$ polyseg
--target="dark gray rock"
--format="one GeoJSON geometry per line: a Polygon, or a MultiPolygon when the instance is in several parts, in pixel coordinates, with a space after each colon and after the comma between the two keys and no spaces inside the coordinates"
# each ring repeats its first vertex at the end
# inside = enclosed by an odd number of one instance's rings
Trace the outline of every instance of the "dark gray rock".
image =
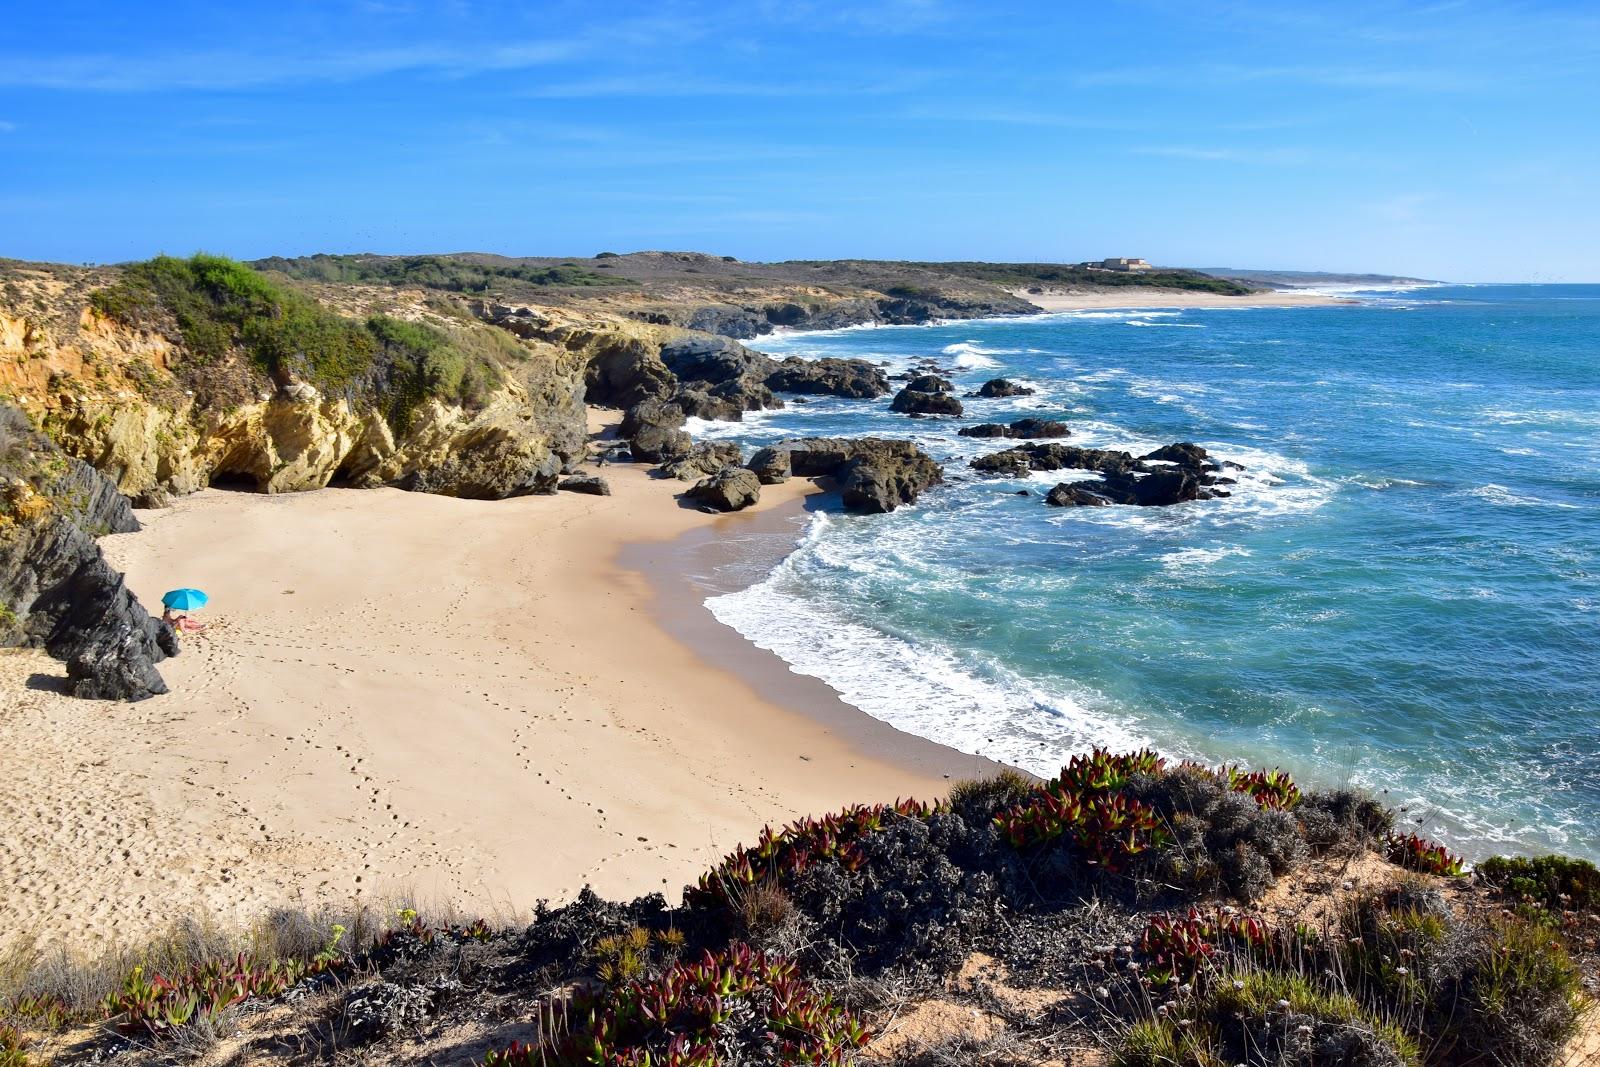
{"type": "Polygon", "coordinates": [[[1139,462],[1128,452],[1082,448],[1054,443],[1019,446],[977,458],[968,463],[972,469],[985,474],[1021,477],[1032,471],[1049,471],[1065,469],[1093,470],[1102,473],[1121,473],[1135,470],[1139,462]]]}
{"type": "Polygon", "coordinates": [[[792,473],[790,450],[782,447],[768,447],[757,450],[752,456],[747,466],[755,473],[762,484],[777,484],[788,481],[792,473]]]}
{"type": "MultiPolygon", "coordinates": [[[[1233,480],[1216,477],[1213,472],[1223,468],[1202,448],[1191,443],[1179,443],[1166,446],[1131,462],[1124,462],[1125,453],[1107,453],[1098,467],[1088,462],[1063,462],[1060,466],[1099,470],[1102,478],[1057,484],[1046,497],[1046,503],[1055,506],[1101,506],[1107,504],[1142,506],[1160,506],[1228,496],[1228,492],[1215,487],[1233,480]]],[[[1069,458],[1062,452],[1049,454],[1048,461],[1069,458]]],[[[1028,456],[1031,462],[1045,462],[1038,454],[1028,456]]],[[[1083,455],[1097,450],[1065,450],[1083,455]]],[[[1064,448],[1060,446],[1032,446],[1036,449],[1064,448]]],[[[1035,466],[1031,469],[1061,469],[1057,467],[1035,466]]]]}
{"type": "Polygon", "coordinates": [[[724,468],[713,476],[697,483],[685,495],[716,510],[728,512],[741,510],[756,503],[760,497],[760,483],[755,473],[743,467],[730,466],[724,468]]]}
{"type": "Polygon", "coordinates": [[[1023,418],[1006,425],[994,423],[986,423],[960,429],[958,435],[977,438],[1043,439],[1070,436],[1070,431],[1066,424],[1058,421],[1033,418],[1023,418]]]}
{"type": "Polygon", "coordinates": [[[650,347],[641,341],[631,339],[613,345],[591,358],[585,372],[586,398],[589,403],[628,409],[649,398],[666,398],[678,388],[677,379],[650,347]]]}
{"type": "Polygon", "coordinates": [[[936,374],[920,374],[909,379],[905,388],[916,392],[939,393],[947,393],[953,391],[953,384],[947,379],[936,374]]]}
{"type": "Polygon", "coordinates": [[[913,389],[909,385],[896,394],[889,409],[895,412],[916,416],[938,415],[943,416],[959,416],[963,414],[963,407],[959,399],[948,393],[940,392],[926,392],[913,389]]]}
{"type": "Polygon", "coordinates": [[[693,444],[689,434],[681,429],[687,419],[683,410],[674,403],[670,403],[659,398],[647,398],[627,410],[618,430],[619,435],[628,440],[633,457],[640,462],[662,463],[688,454],[693,444]]]}
{"type": "Polygon", "coordinates": [[[607,480],[599,475],[581,474],[576,474],[563,478],[558,484],[558,489],[565,491],[589,495],[606,496],[611,495],[611,489],[607,480]]]}
{"type": "Polygon", "coordinates": [[[695,481],[716,474],[726,467],[740,465],[742,459],[741,450],[737,444],[729,442],[716,443],[698,443],[684,456],[671,460],[657,468],[657,472],[663,476],[685,481],[695,481]]]}
{"type": "Polygon", "coordinates": [[[169,496],[166,490],[159,486],[155,486],[131,498],[132,507],[143,510],[165,509],[171,506],[169,496]]]}
{"type": "Polygon", "coordinates": [[[865,399],[875,398],[889,393],[889,383],[882,370],[863,360],[828,358],[811,360],[790,356],[778,364],[765,380],[765,384],[771,389],[783,392],[865,399]]]}
{"type": "Polygon", "coordinates": [[[943,481],[943,469],[913,442],[875,438],[854,439],[808,439],[786,442],[782,446],[789,450],[792,473],[806,477],[831,476],[837,481],[846,509],[863,513],[890,512],[900,505],[915,502],[924,490],[943,481]]]}
{"type": "Polygon", "coordinates": [[[999,398],[1034,395],[1035,390],[1003,378],[996,378],[986,382],[975,392],[967,395],[985,398],[999,398]]]}
{"type": "Polygon", "coordinates": [[[135,700],[168,691],[154,665],[179,650],[171,628],[149,616],[122,579],[105,561],[94,537],[140,529],[128,502],[109,480],[86,464],[63,455],[47,438],[34,432],[22,413],[0,404],[0,514],[7,519],[0,528],[0,645],[41,647],[67,665],[67,692],[85,698],[135,700]]]}

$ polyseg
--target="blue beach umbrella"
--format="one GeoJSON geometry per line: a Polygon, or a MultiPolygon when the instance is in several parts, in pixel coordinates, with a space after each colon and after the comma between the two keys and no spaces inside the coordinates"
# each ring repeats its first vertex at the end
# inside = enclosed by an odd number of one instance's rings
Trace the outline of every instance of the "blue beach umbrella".
{"type": "Polygon", "coordinates": [[[183,588],[167,592],[162,598],[162,602],[165,607],[175,610],[194,610],[204,607],[208,600],[207,594],[200,590],[191,588],[183,588]]]}

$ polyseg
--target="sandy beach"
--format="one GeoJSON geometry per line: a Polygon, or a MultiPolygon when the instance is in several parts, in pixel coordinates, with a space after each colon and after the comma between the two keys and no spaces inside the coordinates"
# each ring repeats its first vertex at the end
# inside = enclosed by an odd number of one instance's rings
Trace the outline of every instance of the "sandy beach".
{"type": "Polygon", "coordinates": [[[1148,287],[1128,287],[1116,290],[1050,289],[1037,293],[1022,289],[1009,290],[1013,295],[1030,302],[1047,312],[1106,309],[1163,308],[1232,308],[1267,307],[1329,306],[1354,302],[1312,291],[1274,291],[1253,293],[1241,296],[1148,287]]]}
{"type": "Polygon", "coordinates": [[[0,654],[0,740],[9,755],[0,801],[8,845],[0,856],[0,923],[70,945],[135,938],[193,911],[246,922],[271,906],[407,896],[515,919],[540,898],[567,900],[587,883],[613,899],[658,890],[671,897],[716,859],[770,823],[855,802],[939,794],[950,777],[982,772],[985,764],[878,724],[712,620],[691,587],[635,568],[672,569],[676,540],[695,530],[690,551],[762,529],[767,543],[793,528],[809,482],[770,487],[752,512],[715,518],[676,502],[682,484],[651,479],[642,467],[608,466],[612,497],[569,494],[480,503],[385,489],[268,496],[208,490],[141,516],[145,531],[103,539],[107,554],[147,605],[172,586],[195,585],[211,593],[210,630],[161,667],[172,693],[132,705],[75,700],[58,693],[62,665],[34,651],[0,654]]]}

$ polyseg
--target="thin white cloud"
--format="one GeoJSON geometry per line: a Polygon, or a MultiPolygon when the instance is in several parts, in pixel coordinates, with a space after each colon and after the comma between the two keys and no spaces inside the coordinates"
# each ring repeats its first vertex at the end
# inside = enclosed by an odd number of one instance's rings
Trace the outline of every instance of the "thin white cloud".
{"type": "Polygon", "coordinates": [[[218,50],[170,53],[143,58],[109,55],[81,55],[50,58],[0,57],[0,86],[99,92],[181,90],[239,90],[291,83],[347,82],[394,73],[421,72],[450,76],[531,68],[575,58],[584,51],[584,43],[574,40],[544,40],[477,48],[420,46],[287,54],[218,50]]]}
{"type": "Polygon", "coordinates": [[[0,134],[15,132],[18,128],[16,124],[8,121],[0,120],[0,134]]]}

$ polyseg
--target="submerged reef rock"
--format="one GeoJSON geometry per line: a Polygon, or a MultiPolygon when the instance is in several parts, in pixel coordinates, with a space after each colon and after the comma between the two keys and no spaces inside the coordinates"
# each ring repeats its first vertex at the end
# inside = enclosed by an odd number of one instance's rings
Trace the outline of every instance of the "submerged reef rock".
{"type": "Polygon", "coordinates": [[[44,435],[35,432],[22,412],[0,404],[0,645],[41,647],[67,665],[67,692],[85,698],[135,700],[168,691],[154,665],[179,650],[171,627],[150,618],[119,575],[105,561],[94,538],[102,534],[132,532],[140,528],[128,502],[108,479],[81,461],[63,455],[44,435]]]}

